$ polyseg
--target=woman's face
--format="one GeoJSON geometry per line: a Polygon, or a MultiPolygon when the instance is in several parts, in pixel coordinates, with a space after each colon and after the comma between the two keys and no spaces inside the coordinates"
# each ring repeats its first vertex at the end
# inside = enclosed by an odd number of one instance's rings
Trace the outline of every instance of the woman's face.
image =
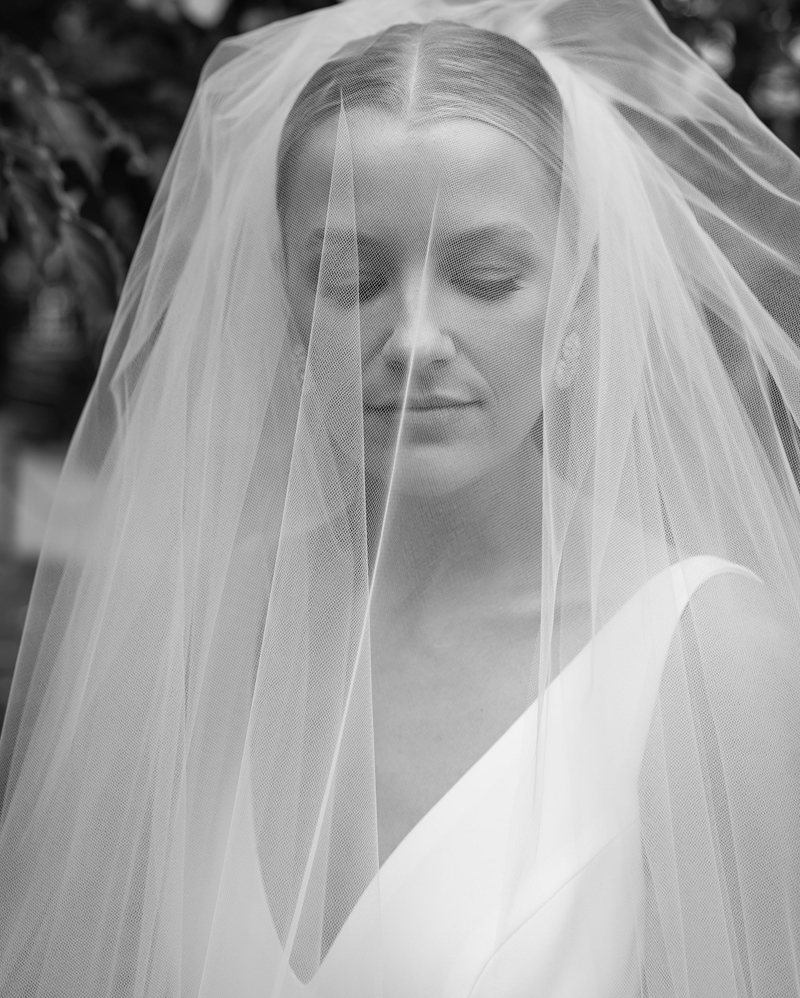
{"type": "Polygon", "coordinates": [[[314,337],[343,335],[358,291],[363,379],[365,448],[368,475],[385,479],[391,473],[398,431],[401,436],[392,486],[402,493],[446,494],[490,473],[520,449],[540,414],[542,342],[557,224],[556,195],[535,154],[521,142],[490,125],[461,119],[412,128],[384,114],[363,110],[347,114],[353,160],[358,260],[320,269],[325,232],[353,232],[353,208],[328,202],[339,122],[330,119],[313,130],[298,158],[284,215],[284,240],[288,281],[295,321],[306,339],[315,322],[314,337]]]}

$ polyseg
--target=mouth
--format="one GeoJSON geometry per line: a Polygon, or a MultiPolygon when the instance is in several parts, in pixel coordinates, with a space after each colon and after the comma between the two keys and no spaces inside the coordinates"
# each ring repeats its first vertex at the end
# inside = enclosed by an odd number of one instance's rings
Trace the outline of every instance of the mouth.
{"type": "Polygon", "coordinates": [[[475,407],[480,404],[475,400],[457,398],[446,396],[432,396],[421,398],[409,398],[404,405],[403,400],[393,400],[376,404],[366,403],[364,407],[365,411],[369,411],[390,414],[400,414],[405,407],[406,412],[437,412],[464,409],[475,407]]]}

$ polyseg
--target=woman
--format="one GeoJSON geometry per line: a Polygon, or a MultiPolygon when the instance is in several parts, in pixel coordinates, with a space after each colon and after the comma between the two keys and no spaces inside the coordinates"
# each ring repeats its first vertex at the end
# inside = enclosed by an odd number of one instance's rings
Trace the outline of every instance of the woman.
{"type": "Polygon", "coordinates": [[[70,551],[44,550],[0,754],[3,792],[0,992],[5,995],[288,996],[763,996],[800,994],[798,687],[795,632],[800,598],[800,505],[796,481],[799,362],[794,319],[800,166],[731,93],[636,0],[614,3],[411,0],[352,1],[224,44],[208,67],[134,263],[96,387],[71,450],[63,486],[91,477],[93,494],[70,551]]]}

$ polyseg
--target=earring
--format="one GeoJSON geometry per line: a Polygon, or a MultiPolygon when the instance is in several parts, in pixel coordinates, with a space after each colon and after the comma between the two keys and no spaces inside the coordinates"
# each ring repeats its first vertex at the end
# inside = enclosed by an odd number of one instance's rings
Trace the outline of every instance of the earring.
{"type": "Polygon", "coordinates": [[[305,347],[300,342],[292,348],[292,368],[296,382],[302,387],[304,382],[307,357],[307,352],[305,347]]]}
{"type": "Polygon", "coordinates": [[[558,388],[565,389],[571,385],[575,377],[582,349],[582,339],[579,333],[573,331],[564,340],[562,345],[561,354],[555,368],[554,381],[558,388]]]}

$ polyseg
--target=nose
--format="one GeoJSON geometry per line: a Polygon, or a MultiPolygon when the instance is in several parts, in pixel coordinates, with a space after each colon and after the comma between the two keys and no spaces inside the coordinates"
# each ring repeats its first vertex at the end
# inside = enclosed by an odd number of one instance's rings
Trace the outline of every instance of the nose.
{"type": "Polygon", "coordinates": [[[446,361],[452,359],[456,353],[454,342],[442,327],[440,319],[433,314],[429,306],[429,296],[426,288],[417,286],[404,294],[402,308],[382,349],[382,355],[390,366],[406,369],[411,365],[418,369],[431,363],[446,361]]]}

